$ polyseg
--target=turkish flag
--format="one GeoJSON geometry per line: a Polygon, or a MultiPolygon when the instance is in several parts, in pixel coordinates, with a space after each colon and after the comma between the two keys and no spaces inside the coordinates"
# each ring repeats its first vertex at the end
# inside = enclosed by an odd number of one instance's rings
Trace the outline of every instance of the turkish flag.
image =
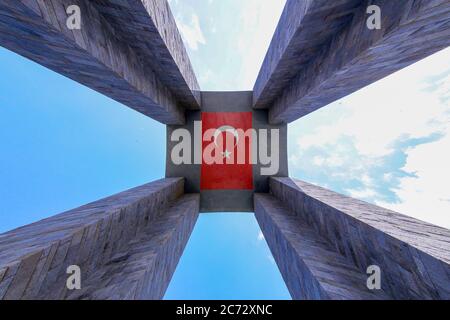
{"type": "Polygon", "coordinates": [[[252,112],[202,112],[202,145],[201,186],[201,190],[253,190],[253,176],[251,158],[251,137],[246,137],[241,134],[252,127],[252,112]],[[240,151],[245,150],[245,155],[238,160],[238,146],[240,151]],[[212,164],[208,157],[208,153],[212,155],[216,161],[212,164]]]}

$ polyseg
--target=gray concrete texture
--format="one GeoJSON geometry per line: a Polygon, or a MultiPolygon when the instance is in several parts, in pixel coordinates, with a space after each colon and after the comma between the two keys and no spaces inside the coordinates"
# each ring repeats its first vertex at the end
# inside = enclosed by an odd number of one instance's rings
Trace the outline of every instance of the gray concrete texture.
{"type": "Polygon", "coordinates": [[[168,21],[173,21],[165,0],[155,1],[153,6],[146,6],[147,10],[152,10],[153,17],[144,9],[138,19],[131,19],[132,23],[127,22],[125,27],[118,25],[120,21],[135,14],[139,1],[108,2],[108,8],[102,1],[72,0],[55,0],[47,1],[29,0],[25,1],[11,0],[1,0],[0,5],[0,45],[99,92],[165,124],[184,124],[184,108],[189,107],[197,107],[198,87],[187,56],[182,50],[178,32],[174,23],[165,23],[165,39],[158,32],[154,19],[161,20],[160,14],[168,21]],[[67,15],[65,9],[70,5],[78,5],[81,10],[82,25],[80,30],[71,30],[66,27],[67,15]],[[168,51],[173,51],[176,47],[180,50],[174,61],[168,51]],[[131,42],[131,29],[135,30],[139,40],[131,42]],[[165,47],[165,42],[170,43],[170,50],[165,47]],[[142,32],[142,23],[146,26],[142,32]],[[155,65],[165,67],[157,69],[155,65]]]}
{"type": "MultiPolygon", "coordinates": [[[[450,0],[288,0],[252,92],[201,92],[168,4],[166,0],[93,1],[81,0],[1,0],[0,5],[0,45],[93,89],[167,125],[167,136],[176,128],[184,127],[192,131],[194,120],[199,120],[202,112],[253,112],[253,128],[279,128],[281,132],[279,178],[259,176],[259,164],[253,166],[254,190],[200,190],[200,165],[175,166],[167,159],[166,178],[11,231],[0,235],[0,299],[161,299],[193,228],[199,212],[232,211],[253,211],[293,298],[298,299],[450,299],[450,231],[430,224],[287,177],[287,124],[450,45],[450,0]],[[82,291],[68,291],[66,287],[66,267],[72,264],[80,265],[82,272],[82,291]],[[369,291],[365,285],[367,266],[374,264],[381,268],[382,291],[369,291]],[[65,7],[78,4],[83,14],[81,30],[68,30],[65,7]],[[368,30],[366,7],[377,4],[382,10],[382,30],[368,30]]],[[[168,156],[173,145],[167,140],[168,156]]]]}
{"type": "Polygon", "coordinates": [[[199,208],[199,196],[194,194],[183,196],[184,184],[183,178],[170,178],[156,181],[89,204],[0,235],[0,300],[21,299],[161,299],[166,289],[198,216],[199,208]],[[66,268],[71,265],[78,265],[81,270],[81,290],[68,290],[66,283],[69,276],[66,268]]]}
{"type": "MultiPolygon", "coordinates": [[[[255,198],[256,216],[284,278],[294,298],[334,298],[330,292],[334,292],[336,287],[347,290],[349,282],[355,283],[355,290],[361,282],[361,274],[367,279],[367,266],[376,265],[381,269],[381,282],[383,293],[392,299],[450,299],[450,230],[433,225],[359,200],[353,199],[305,182],[288,178],[272,178],[270,182],[271,195],[259,195],[255,198]],[[346,280],[340,278],[342,266],[348,270],[347,277],[354,272],[355,278],[346,280]],[[323,280],[334,287],[329,290],[319,283],[323,280]],[[324,296],[311,289],[317,287],[325,291],[324,296]],[[330,260],[326,263],[327,256],[321,249],[330,251],[330,260]],[[305,288],[300,285],[312,282],[312,288],[305,288]],[[337,265],[329,261],[343,261],[337,265]],[[316,272],[318,267],[325,273],[316,272]],[[290,262],[300,266],[294,268],[290,262]]],[[[341,296],[342,299],[366,298],[365,295],[352,296],[355,292],[351,290],[341,296]]]]}
{"type": "MultiPolygon", "coordinates": [[[[253,212],[253,196],[254,192],[269,192],[269,176],[265,176],[261,175],[260,170],[262,166],[259,162],[252,167],[254,190],[200,190],[201,169],[201,165],[197,164],[188,164],[176,165],[172,162],[171,155],[171,150],[179,142],[172,142],[170,138],[173,131],[180,128],[186,129],[190,132],[192,137],[194,137],[194,121],[201,121],[201,112],[252,112],[253,128],[257,130],[262,129],[278,129],[280,133],[280,139],[279,146],[280,152],[279,156],[280,162],[279,170],[276,176],[288,176],[287,149],[287,126],[283,124],[279,125],[272,125],[268,123],[268,114],[267,110],[257,110],[252,107],[252,91],[243,91],[239,92],[201,92],[201,99],[202,111],[188,111],[186,114],[187,123],[182,126],[167,126],[167,140],[166,165],[166,177],[172,177],[183,176],[186,180],[186,192],[200,193],[201,197],[201,212],[253,212]]],[[[192,145],[191,159],[193,163],[194,159],[194,145],[192,145]]],[[[270,154],[270,134],[269,139],[268,148],[270,154]]]]}

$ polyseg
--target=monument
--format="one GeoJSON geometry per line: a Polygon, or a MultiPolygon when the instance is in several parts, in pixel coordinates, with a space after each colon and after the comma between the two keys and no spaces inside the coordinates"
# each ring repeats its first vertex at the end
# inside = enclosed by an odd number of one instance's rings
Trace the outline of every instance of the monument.
{"type": "Polygon", "coordinates": [[[141,113],[167,125],[167,157],[165,178],[19,228],[0,235],[0,299],[159,299],[163,297],[200,212],[242,211],[254,213],[285,282],[293,299],[450,299],[450,231],[289,177],[287,159],[287,124],[449,46],[450,42],[450,2],[446,0],[288,0],[252,92],[205,92],[200,89],[168,4],[166,0],[126,0],[104,1],[72,0],[1,0],[0,5],[0,45],[97,91],[141,113]],[[371,275],[379,275],[380,286],[369,284],[371,275]],[[81,274],[81,285],[72,277],[81,274]]]}

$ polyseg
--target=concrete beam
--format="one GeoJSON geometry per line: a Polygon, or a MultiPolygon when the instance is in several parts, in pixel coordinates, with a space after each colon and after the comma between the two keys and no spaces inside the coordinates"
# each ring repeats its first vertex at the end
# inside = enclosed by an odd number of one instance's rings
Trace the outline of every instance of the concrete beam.
{"type": "Polygon", "coordinates": [[[368,0],[356,1],[336,1],[336,7],[329,8],[321,1],[304,2],[302,6],[294,0],[288,0],[285,12],[270,47],[255,88],[254,104],[258,107],[270,107],[270,119],[272,123],[291,122],[333,102],[420,60],[450,45],[450,12],[448,0],[438,0],[432,1],[422,0],[412,1],[368,0]],[[382,18],[382,30],[368,30],[366,23],[369,16],[366,11],[369,5],[377,5],[381,8],[382,18]],[[301,21],[293,22],[297,16],[302,16],[301,21]],[[324,5],[323,10],[312,5],[324,5]],[[288,36],[282,37],[284,29],[288,36]]]}
{"type": "Polygon", "coordinates": [[[172,91],[184,108],[198,109],[201,103],[200,88],[189,58],[167,0],[121,0],[123,1],[96,1],[92,3],[143,61],[149,64],[156,73],[161,81],[172,91]]]}
{"type": "Polygon", "coordinates": [[[285,208],[282,203],[272,196],[267,194],[256,194],[254,199],[255,205],[255,215],[280,270],[284,280],[293,299],[300,300],[367,300],[390,299],[382,290],[371,291],[366,287],[367,276],[343,256],[336,252],[333,247],[310,226],[285,208]]]}
{"type": "MultiPolygon", "coordinates": [[[[104,15],[94,6],[94,2],[85,0],[51,0],[47,1],[35,0],[6,0],[0,2],[0,45],[93,89],[165,124],[184,124],[184,109],[181,104],[187,99],[178,100],[175,91],[182,99],[182,88],[187,87],[178,79],[174,79],[171,86],[167,85],[167,75],[159,69],[153,69],[143,53],[137,51],[127,42],[127,38],[118,29],[116,22],[108,20],[109,15],[104,15]],[[67,16],[66,9],[69,5],[78,5],[81,9],[81,30],[69,30],[66,25],[67,16]]],[[[148,45],[149,51],[158,52],[166,50],[152,45],[163,45],[155,41],[148,45]]],[[[144,11],[142,20],[150,20],[148,12],[144,11]]],[[[173,75],[175,67],[173,61],[169,64],[173,75]]]]}
{"type": "Polygon", "coordinates": [[[169,178],[150,183],[17,229],[0,235],[0,299],[161,299],[166,289],[198,216],[199,202],[199,195],[183,195],[184,183],[183,178],[169,178]],[[66,270],[69,265],[78,265],[81,270],[81,290],[67,290],[66,283],[68,276],[66,270]]]}
{"type": "MultiPolygon", "coordinates": [[[[271,178],[270,185],[272,194],[283,207],[282,216],[290,215],[295,222],[285,218],[287,222],[277,232],[283,237],[300,237],[303,229],[308,228],[330,246],[332,250],[365,275],[368,265],[378,265],[381,270],[381,287],[388,296],[395,299],[450,299],[450,230],[439,227],[362,201],[356,200],[298,180],[287,178],[271,178]],[[297,223],[307,227],[292,227],[297,223]],[[289,233],[282,229],[289,227],[289,233]]],[[[288,257],[300,259],[303,254],[300,242],[285,251],[281,251],[284,247],[279,245],[279,237],[273,237],[276,226],[268,225],[264,234],[279,264],[288,257]]],[[[300,277],[297,270],[290,269],[284,272],[292,281],[286,281],[288,285],[300,277]]],[[[271,211],[266,211],[271,215],[271,211]]]]}
{"type": "Polygon", "coordinates": [[[345,26],[349,24],[357,7],[361,4],[362,0],[336,0],[332,1],[326,0],[287,0],[286,4],[259,73],[253,89],[253,103],[255,108],[269,108],[273,102],[289,84],[292,79],[315,57],[323,45],[345,26]]]}
{"type": "MultiPolygon", "coordinates": [[[[201,185],[202,175],[202,167],[207,164],[195,164],[195,154],[200,151],[193,143],[191,147],[191,158],[189,163],[175,164],[171,156],[173,149],[179,142],[171,140],[173,132],[180,129],[188,130],[193,138],[195,137],[194,126],[194,121],[202,121],[202,112],[213,113],[227,112],[244,113],[251,113],[252,123],[252,128],[256,130],[265,130],[269,133],[267,142],[269,154],[272,154],[271,148],[272,130],[278,130],[279,141],[277,143],[279,148],[278,171],[273,176],[288,176],[287,137],[287,125],[268,125],[268,110],[257,110],[252,108],[252,91],[239,91],[237,92],[202,92],[202,111],[186,111],[186,124],[182,126],[167,126],[166,151],[166,177],[176,177],[183,176],[185,179],[186,193],[200,193],[201,197],[200,207],[202,212],[253,212],[253,194],[257,192],[261,193],[269,191],[268,176],[261,174],[261,169],[268,166],[262,164],[257,153],[254,158],[258,160],[252,167],[252,175],[253,189],[202,189],[201,185]]],[[[237,177],[243,178],[242,166],[236,165],[233,173],[214,177],[225,183],[230,180],[236,181],[237,177]]],[[[258,139],[253,139],[252,144],[258,145],[258,139]]],[[[216,172],[222,171],[219,167],[216,172]]],[[[233,124],[237,129],[241,128],[233,124]]]]}

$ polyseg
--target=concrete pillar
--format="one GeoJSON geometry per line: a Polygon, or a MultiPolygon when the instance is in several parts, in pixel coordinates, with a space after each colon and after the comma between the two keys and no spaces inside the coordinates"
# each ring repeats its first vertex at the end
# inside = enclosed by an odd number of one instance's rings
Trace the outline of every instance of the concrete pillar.
{"type": "Polygon", "coordinates": [[[180,178],[170,178],[156,181],[89,204],[81,207],[0,235],[0,299],[158,299],[162,298],[197,219],[199,207],[199,195],[184,195],[184,180],[180,178]],[[69,276],[66,269],[71,265],[78,265],[81,271],[81,290],[68,290],[66,283],[69,276]]]}
{"type": "Polygon", "coordinates": [[[341,0],[337,1],[321,0],[287,0],[285,7],[255,83],[253,99],[255,108],[269,108],[269,122],[273,124],[292,122],[308,114],[433,54],[448,47],[450,43],[448,24],[450,13],[448,0],[404,0],[400,1],[384,0],[341,0]],[[367,24],[371,14],[366,13],[375,5],[380,9],[381,19],[379,29],[369,28],[367,24]]]}
{"type": "Polygon", "coordinates": [[[450,299],[450,230],[445,229],[386,209],[344,196],[304,182],[287,178],[270,178],[271,195],[259,194],[255,195],[255,214],[271,250],[289,289],[294,299],[356,299],[361,298],[424,299],[450,299]],[[381,271],[381,290],[369,291],[366,285],[368,266],[378,266],[381,271]]]}
{"type": "Polygon", "coordinates": [[[184,124],[184,108],[199,108],[199,88],[167,1],[163,0],[150,3],[136,0],[130,1],[43,0],[1,0],[0,5],[0,45],[107,96],[141,113],[165,124],[184,124]],[[68,14],[65,10],[74,5],[80,8],[80,29],[68,29],[67,24],[68,14]],[[156,21],[164,21],[163,25],[156,21]]]}
{"type": "Polygon", "coordinates": [[[301,300],[310,299],[324,300],[369,299],[383,299],[388,298],[383,291],[370,291],[366,286],[366,279],[365,274],[359,271],[356,266],[348,261],[334,250],[331,246],[310,227],[284,207],[282,203],[269,194],[255,194],[255,215],[279,268],[284,280],[293,299],[301,300]]]}

